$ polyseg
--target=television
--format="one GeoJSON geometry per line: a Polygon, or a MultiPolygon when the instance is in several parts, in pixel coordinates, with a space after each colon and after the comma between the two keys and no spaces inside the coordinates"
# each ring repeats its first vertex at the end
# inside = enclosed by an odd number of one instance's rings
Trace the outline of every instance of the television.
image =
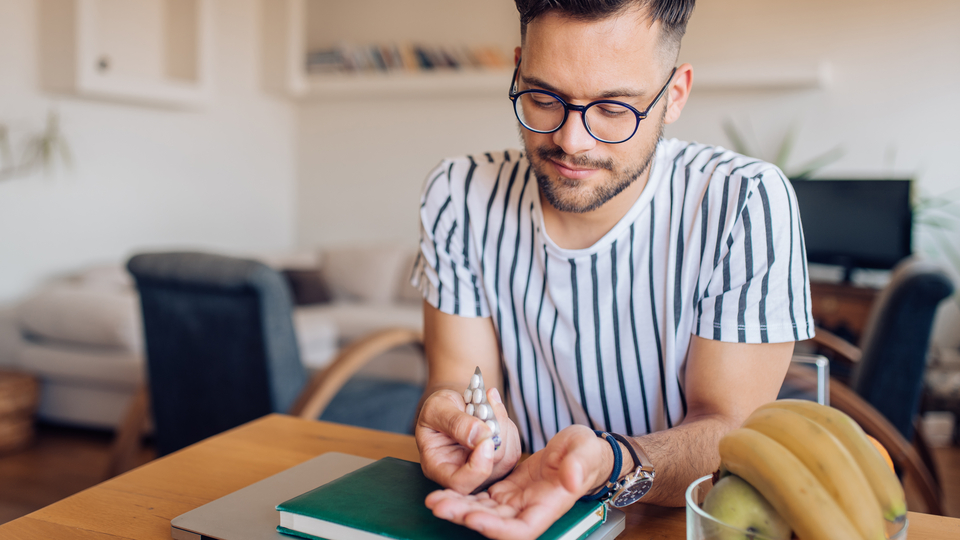
{"type": "Polygon", "coordinates": [[[808,180],[793,179],[792,183],[798,199],[808,262],[841,266],[845,269],[845,278],[848,282],[853,268],[890,269],[912,252],[911,243],[913,218],[910,199],[911,180],[822,179],[808,180]]]}

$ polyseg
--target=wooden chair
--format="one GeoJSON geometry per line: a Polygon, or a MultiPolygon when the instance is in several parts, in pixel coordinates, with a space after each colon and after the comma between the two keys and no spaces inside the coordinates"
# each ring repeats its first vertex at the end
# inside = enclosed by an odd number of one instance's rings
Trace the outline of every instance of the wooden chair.
{"type": "Polygon", "coordinates": [[[292,320],[292,304],[288,287],[278,272],[256,261],[199,253],[174,252],[137,255],[127,264],[137,283],[143,315],[148,381],[134,396],[116,437],[108,468],[108,477],[129,469],[150,418],[157,454],[162,455],[275,411],[316,419],[350,377],[380,353],[406,343],[422,344],[420,331],[396,328],[374,333],[343,350],[327,368],[312,377],[301,362],[292,320]]]}

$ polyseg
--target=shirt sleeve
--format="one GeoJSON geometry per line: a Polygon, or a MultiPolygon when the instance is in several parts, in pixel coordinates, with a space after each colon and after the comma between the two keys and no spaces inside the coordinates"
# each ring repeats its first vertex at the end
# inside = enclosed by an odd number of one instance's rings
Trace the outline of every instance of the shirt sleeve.
{"type": "Polygon", "coordinates": [[[797,341],[812,338],[814,333],[805,248],[798,206],[792,186],[779,170],[772,167],[754,177],[742,178],[724,194],[728,209],[723,218],[724,233],[716,262],[709,270],[710,277],[697,305],[697,323],[695,333],[704,338],[730,342],[757,343],[797,341]]]}
{"type": "Polygon", "coordinates": [[[421,198],[420,217],[420,253],[413,271],[411,282],[414,287],[418,288],[425,300],[444,313],[469,317],[488,317],[489,311],[478,266],[479,254],[471,239],[469,227],[469,212],[466,205],[463,182],[464,172],[469,165],[458,160],[445,160],[428,175],[421,198]]]}

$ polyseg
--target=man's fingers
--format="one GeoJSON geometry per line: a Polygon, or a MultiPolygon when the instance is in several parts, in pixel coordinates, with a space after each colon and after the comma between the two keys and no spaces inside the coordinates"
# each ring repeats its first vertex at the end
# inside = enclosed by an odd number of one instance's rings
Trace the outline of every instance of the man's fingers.
{"type": "Polygon", "coordinates": [[[463,446],[473,449],[479,442],[492,436],[490,429],[480,420],[465,414],[462,404],[462,398],[452,391],[443,390],[436,393],[427,400],[421,413],[421,423],[434,430],[444,433],[463,446]]]}
{"type": "Polygon", "coordinates": [[[499,508],[500,512],[495,513],[474,506],[474,511],[466,513],[462,519],[462,524],[481,533],[489,538],[503,540],[515,540],[531,538],[535,538],[544,532],[558,517],[553,510],[542,505],[535,505],[526,509],[518,515],[513,510],[514,516],[504,510],[513,508],[502,504],[499,508]]]}
{"type": "Polygon", "coordinates": [[[470,493],[482,485],[490,476],[493,470],[494,446],[493,440],[488,438],[479,443],[469,457],[466,463],[450,475],[449,487],[461,493],[470,493]]]}

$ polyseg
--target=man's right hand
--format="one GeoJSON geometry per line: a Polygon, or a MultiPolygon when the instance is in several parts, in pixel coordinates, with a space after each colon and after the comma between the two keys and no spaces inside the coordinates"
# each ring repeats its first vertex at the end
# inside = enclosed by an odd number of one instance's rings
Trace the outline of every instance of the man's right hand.
{"type": "Polygon", "coordinates": [[[415,435],[420,454],[422,470],[427,477],[445,487],[463,494],[468,494],[485,487],[509,474],[515,467],[519,460],[521,449],[517,427],[509,418],[496,387],[487,390],[487,398],[493,409],[501,428],[501,446],[494,452],[493,434],[483,421],[465,413],[466,405],[461,394],[452,390],[440,390],[432,394],[424,401],[415,430],[415,435]]]}

